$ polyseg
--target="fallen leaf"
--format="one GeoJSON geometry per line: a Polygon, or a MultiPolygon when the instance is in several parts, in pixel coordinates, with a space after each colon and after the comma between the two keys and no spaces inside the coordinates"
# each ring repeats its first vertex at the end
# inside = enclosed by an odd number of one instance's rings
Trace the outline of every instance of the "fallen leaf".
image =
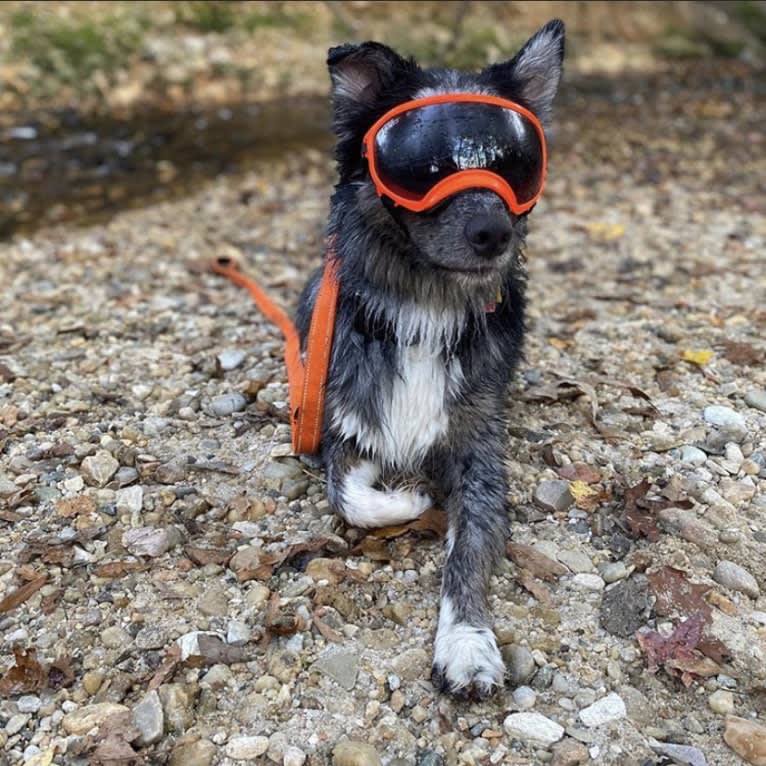
{"type": "Polygon", "coordinates": [[[394,539],[412,531],[432,533],[441,538],[445,537],[447,529],[447,519],[445,511],[430,508],[420,516],[414,520],[405,524],[379,528],[372,531],[369,536],[386,539],[394,539]]]}
{"type": "Polygon", "coordinates": [[[320,617],[324,614],[325,608],[320,606],[316,608],[312,616],[313,623],[323,637],[333,642],[340,643],[343,641],[343,636],[324,622],[320,617]]]}
{"type": "Polygon", "coordinates": [[[625,229],[624,225],[619,223],[597,222],[581,224],[578,228],[584,229],[594,241],[608,242],[613,241],[621,238],[625,234],[625,229]]]}
{"type": "Polygon", "coordinates": [[[665,664],[665,669],[675,671],[680,674],[681,681],[688,687],[697,677],[706,678],[717,675],[721,672],[721,667],[710,658],[703,656],[699,652],[699,656],[672,658],[667,660],[665,664]]]}
{"type": "Polygon", "coordinates": [[[56,690],[70,686],[75,681],[69,658],[61,657],[49,665],[39,662],[36,658],[36,652],[33,648],[28,650],[14,650],[15,665],[11,667],[0,681],[0,696],[7,696],[37,692],[47,689],[56,690]]]}
{"type": "Polygon", "coordinates": [[[702,614],[705,623],[709,622],[713,613],[705,597],[711,586],[689,582],[686,572],[669,566],[664,566],[647,576],[651,591],[656,598],[655,610],[659,616],[690,616],[696,613],[702,614]]]}
{"type": "Polygon", "coordinates": [[[391,561],[392,555],[389,551],[385,540],[367,535],[349,552],[353,555],[362,555],[366,558],[373,561],[391,561]]]}
{"type": "Polygon", "coordinates": [[[681,359],[687,362],[698,366],[703,367],[711,361],[714,355],[714,352],[710,350],[700,350],[684,349],[681,354],[681,359]]]}
{"type": "Polygon", "coordinates": [[[149,565],[142,562],[134,561],[113,561],[97,565],[92,569],[92,574],[98,577],[109,579],[119,578],[133,572],[145,571],[149,569],[149,565]]]}
{"type": "Polygon", "coordinates": [[[175,641],[167,650],[165,658],[155,671],[148,685],[148,691],[156,690],[171,677],[180,663],[181,659],[181,648],[175,641]]]}
{"type": "Polygon", "coordinates": [[[542,604],[549,605],[552,603],[552,596],[550,591],[546,585],[536,578],[526,569],[520,569],[517,576],[517,579],[520,585],[542,604]]]}
{"type": "Polygon", "coordinates": [[[531,546],[509,542],[506,547],[506,552],[508,556],[520,569],[528,571],[531,575],[547,581],[555,581],[560,577],[567,574],[568,570],[563,565],[538,551],[531,546]]]}
{"type": "Polygon", "coordinates": [[[0,614],[12,611],[30,598],[44,585],[47,580],[47,574],[41,574],[33,580],[13,591],[0,601],[0,614]]]}
{"type": "Polygon", "coordinates": [[[568,340],[555,337],[548,338],[548,343],[552,346],[558,350],[565,350],[573,345],[571,340],[568,340]]]}
{"type": "Polygon", "coordinates": [[[752,366],[760,363],[764,357],[764,351],[754,348],[751,344],[724,339],[721,344],[724,350],[723,354],[725,358],[734,364],[742,366],[752,366]]]}
{"type": "Polygon", "coordinates": [[[56,510],[59,515],[65,518],[70,518],[79,515],[85,515],[97,512],[97,505],[95,499],[89,496],[73,496],[75,497],[66,498],[59,500],[56,504],[56,510]]]}
{"type": "Polygon", "coordinates": [[[569,489],[577,507],[583,510],[591,511],[595,509],[603,495],[603,490],[594,489],[582,481],[571,481],[569,484],[569,489]]]}
{"type": "Polygon", "coordinates": [[[595,467],[582,463],[572,463],[558,467],[558,474],[564,479],[574,482],[581,482],[587,484],[595,484],[600,482],[602,478],[601,472],[595,467]]]}
{"type": "Polygon", "coordinates": [[[226,566],[233,555],[235,551],[219,548],[206,548],[188,545],[183,549],[190,560],[199,566],[204,566],[208,564],[217,564],[222,566],[226,566]]]}
{"type": "Polygon", "coordinates": [[[639,507],[639,501],[644,498],[651,485],[645,477],[640,483],[625,490],[625,521],[629,530],[637,537],[644,536],[648,538],[650,542],[656,542],[659,538],[656,515],[649,509],[639,507]]]}
{"type": "Polygon", "coordinates": [[[88,762],[94,766],[138,766],[144,762],[143,756],[136,752],[130,743],[140,737],[140,731],[134,726],[131,712],[122,712],[111,716],[103,722],[94,736],[89,738],[88,749],[93,748],[88,762]]]}
{"type": "Polygon", "coordinates": [[[264,621],[264,626],[269,634],[288,635],[307,630],[310,626],[302,615],[297,612],[292,612],[288,610],[282,610],[283,605],[279,593],[274,592],[270,598],[264,621]]]}

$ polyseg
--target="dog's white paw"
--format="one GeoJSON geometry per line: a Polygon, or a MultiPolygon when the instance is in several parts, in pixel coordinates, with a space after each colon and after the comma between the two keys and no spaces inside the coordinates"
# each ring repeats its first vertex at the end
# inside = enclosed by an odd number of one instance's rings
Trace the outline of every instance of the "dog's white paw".
{"type": "Polygon", "coordinates": [[[503,684],[505,669],[493,632],[487,627],[480,627],[462,623],[452,623],[444,618],[444,600],[435,645],[432,681],[439,689],[461,697],[476,697],[483,698],[489,696],[503,684]]]}

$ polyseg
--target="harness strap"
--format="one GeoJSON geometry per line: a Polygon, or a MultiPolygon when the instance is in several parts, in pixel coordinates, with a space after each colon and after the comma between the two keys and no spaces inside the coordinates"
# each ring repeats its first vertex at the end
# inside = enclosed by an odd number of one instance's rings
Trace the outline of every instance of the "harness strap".
{"type": "Polygon", "coordinates": [[[305,364],[301,356],[300,338],[297,329],[286,313],[272,302],[255,280],[242,273],[237,262],[229,257],[216,258],[210,265],[212,271],[247,289],[261,312],[280,329],[285,339],[285,362],[287,370],[289,392],[292,445],[294,454],[314,454],[319,450],[324,409],[324,400],[335,322],[339,285],[333,241],[329,241],[326,261],[312,316],[306,345],[305,364]]]}

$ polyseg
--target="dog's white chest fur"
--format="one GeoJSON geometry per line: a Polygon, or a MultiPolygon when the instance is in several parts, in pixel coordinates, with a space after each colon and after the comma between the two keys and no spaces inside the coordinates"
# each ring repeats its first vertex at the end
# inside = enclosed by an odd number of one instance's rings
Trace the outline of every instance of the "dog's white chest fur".
{"type": "Polygon", "coordinates": [[[380,423],[372,427],[354,410],[335,414],[344,436],[355,439],[360,448],[381,463],[399,467],[410,466],[423,457],[439,438],[445,435],[449,426],[448,397],[463,376],[459,361],[446,362],[441,350],[431,344],[401,345],[398,351],[397,366],[389,392],[381,388],[380,423]]]}

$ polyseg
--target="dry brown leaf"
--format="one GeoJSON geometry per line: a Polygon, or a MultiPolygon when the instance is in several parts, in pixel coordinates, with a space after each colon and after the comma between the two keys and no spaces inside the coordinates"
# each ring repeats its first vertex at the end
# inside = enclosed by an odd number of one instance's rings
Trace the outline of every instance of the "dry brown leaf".
{"type": "Polygon", "coordinates": [[[689,616],[696,613],[703,614],[705,624],[711,619],[712,609],[704,597],[712,586],[690,582],[685,571],[668,566],[664,566],[647,576],[651,592],[656,597],[655,610],[659,616],[689,616]]]}
{"type": "Polygon", "coordinates": [[[59,515],[65,518],[70,518],[79,515],[94,514],[97,510],[97,504],[93,497],[80,495],[68,498],[63,498],[56,503],[56,510],[59,515]]]}
{"type": "Polygon", "coordinates": [[[362,555],[366,558],[373,561],[390,561],[392,556],[388,549],[386,540],[370,536],[366,536],[349,552],[353,555],[362,555]]]}
{"type": "Polygon", "coordinates": [[[568,571],[563,565],[527,545],[509,542],[506,547],[506,552],[509,558],[522,570],[526,570],[532,575],[544,580],[555,581],[561,576],[565,575],[568,571]]]}
{"type": "Polygon", "coordinates": [[[552,596],[547,586],[539,580],[534,577],[527,569],[520,569],[517,576],[518,583],[543,605],[550,605],[552,602],[552,596]]]}
{"type": "Polygon", "coordinates": [[[130,743],[140,737],[140,732],[133,723],[131,712],[123,712],[109,717],[100,726],[90,745],[95,747],[90,755],[89,762],[93,766],[138,766],[144,762],[143,756],[137,753],[130,743]]]}
{"type": "Polygon", "coordinates": [[[0,603],[0,614],[12,611],[30,598],[44,585],[47,580],[47,574],[41,574],[34,579],[7,595],[0,603]]]}
{"type": "Polygon", "coordinates": [[[208,564],[217,564],[222,566],[226,566],[233,555],[235,551],[219,548],[207,548],[189,545],[184,548],[184,550],[189,559],[199,566],[204,566],[208,564]]]}
{"type": "Polygon", "coordinates": [[[441,539],[446,535],[447,527],[447,518],[445,512],[434,508],[430,508],[424,512],[421,516],[414,520],[405,524],[379,528],[370,532],[370,536],[385,539],[394,539],[412,531],[432,533],[441,539]]]}
{"type": "Polygon", "coordinates": [[[93,568],[92,573],[95,576],[107,579],[119,578],[133,572],[146,571],[150,566],[142,562],[134,561],[113,561],[97,565],[93,568]]]}
{"type": "Polygon", "coordinates": [[[650,542],[656,542],[659,538],[656,515],[651,508],[640,507],[639,502],[646,497],[651,485],[645,477],[640,483],[625,490],[625,521],[630,531],[636,536],[646,536],[650,542]]]}
{"type": "Polygon", "coordinates": [[[148,686],[148,691],[155,690],[172,677],[173,674],[180,663],[181,653],[181,648],[175,641],[167,650],[165,658],[156,670],[151,679],[148,686]]]}
{"type": "Polygon", "coordinates": [[[325,608],[320,606],[314,612],[312,616],[313,623],[323,637],[332,642],[341,643],[343,640],[343,636],[324,622],[321,618],[325,611],[325,608]]]}
{"type": "Polygon", "coordinates": [[[52,689],[56,690],[70,686],[74,680],[74,675],[69,658],[61,657],[49,665],[39,662],[36,658],[36,652],[33,648],[27,651],[19,650],[14,651],[15,663],[0,681],[0,696],[9,696],[18,694],[39,692],[45,689],[52,689]]]}
{"type": "Polygon", "coordinates": [[[271,596],[264,621],[264,626],[269,634],[288,635],[307,630],[310,626],[302,616],[296,612],[286,611],[282,610],[282,604],[280,594],[275,592],[271,596]]]}
{"type": "Polygon", "coordinates": [[[752,366],[761,363],[764,357],[763,350],[756,349],[749,343],[733,341],[725,338],[722,343],[725,358],[734,364],[742,366],[752,366]]]}
{"type": "Polygon", "coordinates": [[[596,467],[581,463],[572,463],[558,467],[558,474],[564,479],[571,481],[578,481],[587,484],[595,484],[600,482],[602,478],[601,472],[596,467]]]}

